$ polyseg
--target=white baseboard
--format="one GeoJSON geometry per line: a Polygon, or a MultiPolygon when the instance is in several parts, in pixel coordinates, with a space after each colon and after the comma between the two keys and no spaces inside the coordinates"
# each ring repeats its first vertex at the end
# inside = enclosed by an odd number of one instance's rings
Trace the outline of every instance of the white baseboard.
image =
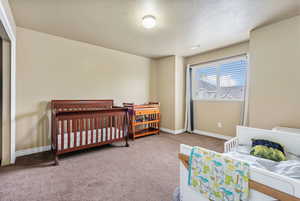
{"type": "Polygon", "coordinates": [[[174,134],[181,134],[186,132],[186,129],[178,129],[180,130],[175,130],[174,134]]]}
{"type": "Polygon", "coordinates": [[[185,129],[173,130],[165,128],[160,128],[161,131],[172,134],[180,134],[185,132],[186,130],[185,129]]]}
{"type": "Polygon", "coordinates": [[[16,151],[16,157],[18,157],[32,154],[42,152],[51,150],[51,145],[47,145],[49,146],[44,146],[27,149],[21,150],[16,151]]]}
{"type": "Polygon", "coordinates": [[[195,129],[197,130],[195,130],[191,133],[200,134],[198,135],[203,135],[216,138],[228,140],[232,139],[234,137],[229,136],[226,136],[221,134],[204,131],[200,130],[195,129]]]}

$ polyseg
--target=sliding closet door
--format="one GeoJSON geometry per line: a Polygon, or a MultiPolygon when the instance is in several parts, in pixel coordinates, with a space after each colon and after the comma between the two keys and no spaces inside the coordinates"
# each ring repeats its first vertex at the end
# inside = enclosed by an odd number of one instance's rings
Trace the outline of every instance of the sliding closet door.
{"type": "Polygon", "coordinates": [[[220,135],[226,138],[235,135],[235,126],[242,124],[244,117],[245,100],[248,65],[246,54],[245,56],[239,56],[201,64],[192,66],[191,81],[191,96],[194,132],[209,135],[220,135]]]}
{"type": "Polygon", "coordinates": [[[2,43],[3,41],[1,37],[0,40],[0,79],[1,77],[0,86],[0,102],[1,100],[0,109],[0,165],[1,167],[2,156],[3,140],[3,131],[2,127],[3,121],[3,103],[3,47],[2,43]]]}

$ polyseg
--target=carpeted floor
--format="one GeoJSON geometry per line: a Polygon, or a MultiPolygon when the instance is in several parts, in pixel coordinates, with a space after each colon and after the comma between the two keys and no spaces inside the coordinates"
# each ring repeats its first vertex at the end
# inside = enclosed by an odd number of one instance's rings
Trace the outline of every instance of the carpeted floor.
{"type": "Polygon", "coordinates": [[[179,150],[179,144],[197,145],[218,151],[223,151],[223,141],[213,138],[190,134],[172,135],[163,133],[158,136],[150,136],[130,141],[130,148],[122,147],[107,146],[66,154],[61,157],[59,166],[53,166],[50,153],[37,154],[18,158],[16,165],[2,168],[0,168],[0,201],[35,201],[58,200],[71,201],[170,201],[175,187],[179,185],[179,160],[176,158],[179,150]]]}

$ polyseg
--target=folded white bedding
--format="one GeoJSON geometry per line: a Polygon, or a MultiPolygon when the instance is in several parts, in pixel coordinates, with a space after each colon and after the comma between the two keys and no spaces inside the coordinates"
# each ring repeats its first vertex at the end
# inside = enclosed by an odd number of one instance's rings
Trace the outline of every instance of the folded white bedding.
{"type": "Polygon", "coordinates": [[[300,180],[300,158],[297,156],[288,153],[287,156],[288,160],[286,161],[276,162],[271,160],[260,158],[250,155],[250,151],[251,147],[250,146],[246,146],[240,145],[242,146],[238,146],[236,150],[231,152],[225,153],[225,155],[227,155],[233,158],[244,161],[253,166],[261,168],[277,173],[281,175],[287,176],[291,178],[298,179],[300,180]]]}

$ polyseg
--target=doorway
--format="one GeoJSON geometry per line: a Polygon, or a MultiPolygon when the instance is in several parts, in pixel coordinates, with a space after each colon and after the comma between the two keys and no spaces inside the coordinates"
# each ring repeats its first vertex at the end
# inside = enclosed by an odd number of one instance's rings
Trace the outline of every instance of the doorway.
{"type": "Polygon", "coordinates": [[[0,81],[1,79],[0,84],[0,164],[2,164],[2,151],[3,153],[2,149],[3,145],[2,146],[3,141],[2,139],[3,137],[2,132],[3,134],[2,127],[2,118],[3,114],[2,116],[3,108],[3,78],[2,80],[3,74],[3,67],[2,63],[3,59],[2,58],[3,54],[2,47],[2,41],[3,41],[1,37],[0,40],[0,81]]]}
{"type": "Polygon", "coordinates": [[[1,22],[0,25],[0,156],[1,166],[10,164],[11,153],[10,152],[11,146],[11,142],[10,138],[11,134],[10,124],[11,118],[11,79],[11,61],[10,63],[11,57],[11,43],[7,34],[1,22]]]}

